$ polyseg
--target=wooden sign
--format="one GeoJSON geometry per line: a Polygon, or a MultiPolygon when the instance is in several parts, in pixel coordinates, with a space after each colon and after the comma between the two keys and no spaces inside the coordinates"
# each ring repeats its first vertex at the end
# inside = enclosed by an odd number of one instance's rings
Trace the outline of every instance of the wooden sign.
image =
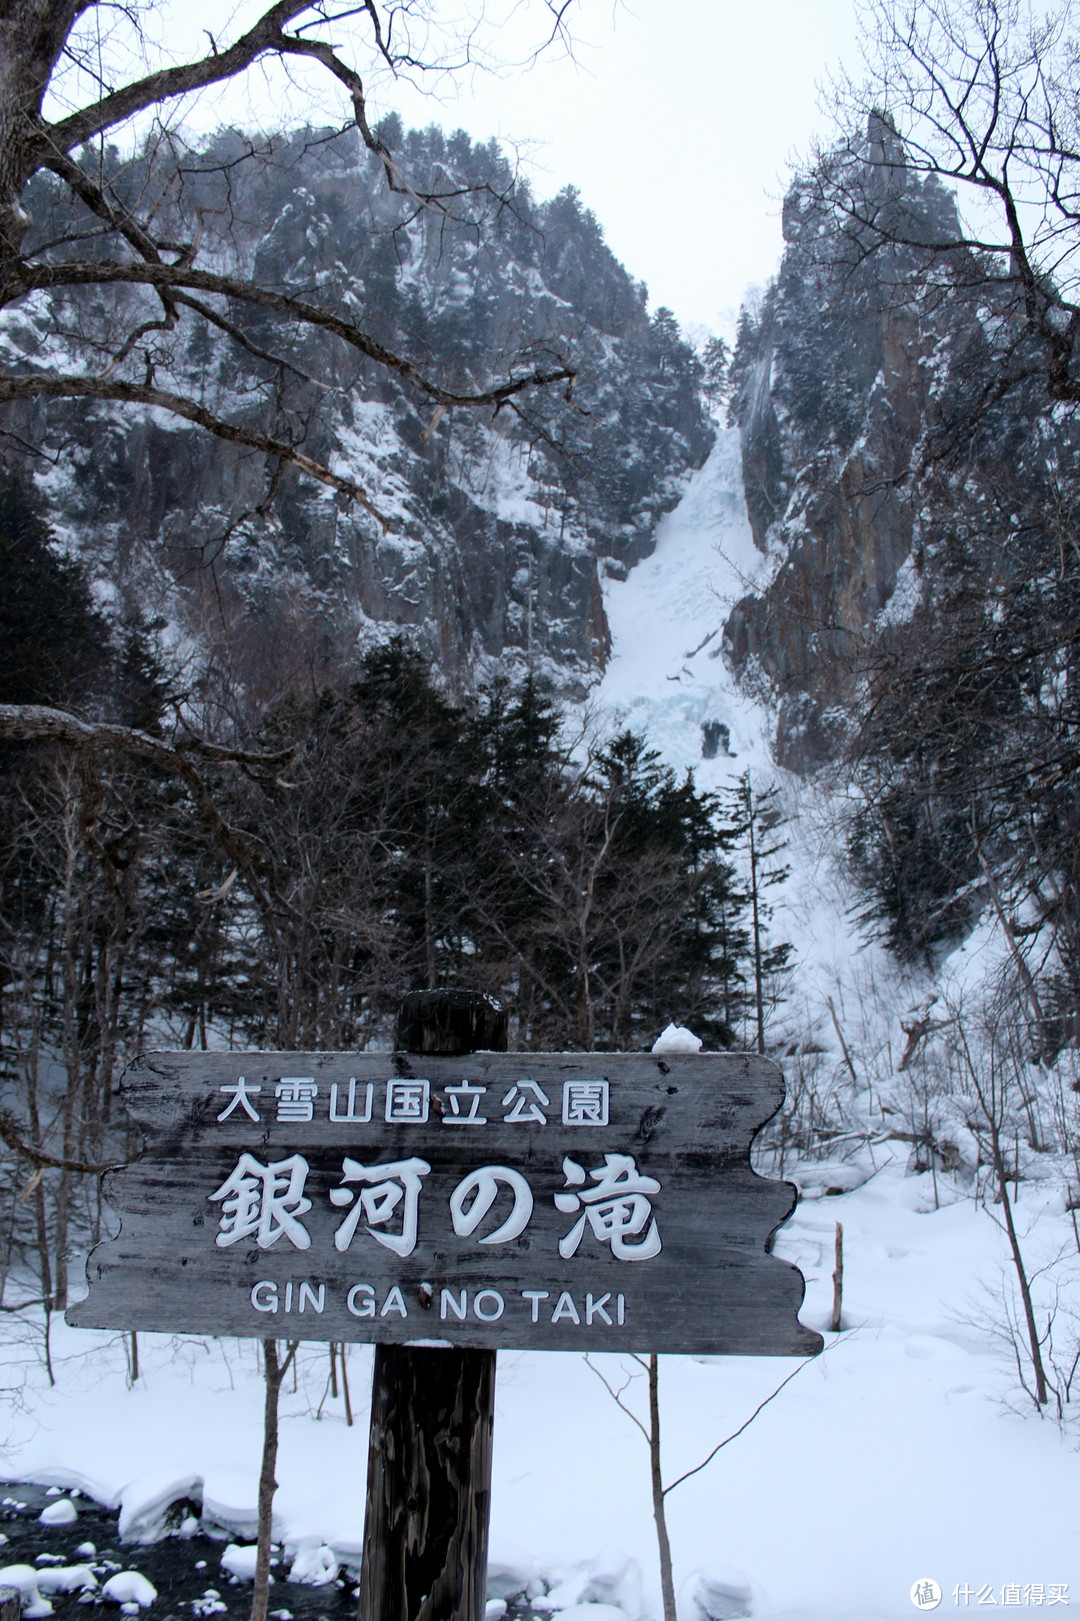
{"type": "Polygon", "coordinates": [[[250,1336],[569,1350],[805,1355],[821,1350],[821,1337],[797,1321],[804,1285],[797,1268],[766,1253],[767,1238],[795,1207],[794,1187],[758,1177],[749,1166],[750,1141],[783,1100],[783,1081],[775,1064],[753,1055],[472,1054],[462,1059],[395,1054],[159,1053],[137,1061],[123,1077],[123,1098],[146,1143],[139,1161],[107,1175],[105,1195],[122,1222],[119,1236],[97,1245],[88,1262],[89,1297],[68,1310],[76,1326],[184,1331],[250,1336]]]}

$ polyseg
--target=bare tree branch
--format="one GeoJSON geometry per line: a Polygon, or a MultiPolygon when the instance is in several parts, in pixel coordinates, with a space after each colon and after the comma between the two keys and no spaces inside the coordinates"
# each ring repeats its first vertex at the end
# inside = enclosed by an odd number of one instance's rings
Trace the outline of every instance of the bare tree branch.
{"type": "Polygon", "coordinates": [[[17,377],[0,375],[0,402],[33,399],[89,398],[141,404],[159,407],[196,424],[222,440],[245,445],[292,464],[301,471],[356,501],[377,520],[385,531],[389,527],[388,521],[357,483],[334,473],[287,442],[217,417],[195,401],[149,384],[139,384],[100,377],[71,377],[39,374],[17,377]]]}

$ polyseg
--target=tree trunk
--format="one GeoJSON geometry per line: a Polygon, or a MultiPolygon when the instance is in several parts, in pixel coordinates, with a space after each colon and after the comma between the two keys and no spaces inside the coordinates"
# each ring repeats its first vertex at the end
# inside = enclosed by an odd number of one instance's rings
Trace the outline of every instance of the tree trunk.
{"type": "Polygon", "coordinates": [[[649,1438],[652,1498],[659,1552],[664,1621],[677,1621],[672,1562],[666,1516],[661,1464],[661,1437],[658,1386],[658,1354],[650,1353],[648,1371],[650,1424],[649,1438]]]}
{"type": "MultiPolygon", "coordinates": [[[[493,1350],[376,1345],[373,1375],[366,1513],[358,1621],[484,1621],[496,1354],[493,1350]]],[[[507,1050],[507,1014],[493,998],[469,991],[425,991],[405,995],[398,1014],[397,1045],[412,1053],[462,1055],[481,1048],[507,1050]]]]}
{"type": "Polygon", "coordinates": [[[271,1338],[263,1342],[265,1391],[263,1451],[259,1482],[257,1507],[258,1517],[257,1552],[250,1621],[267,1621],[272,1535],[272,1504],[277,1485],[275,1476],[279,1433],[278,1412],[281,1383],[298,1349],[296,1341],[292,1343],[283,1363],[279,1361],[277,1342],[271,1338]]]}

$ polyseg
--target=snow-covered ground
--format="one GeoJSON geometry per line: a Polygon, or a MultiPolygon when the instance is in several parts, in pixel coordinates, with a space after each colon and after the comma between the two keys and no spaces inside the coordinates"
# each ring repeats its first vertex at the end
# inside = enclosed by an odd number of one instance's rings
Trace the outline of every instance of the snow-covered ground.
{"type": "MultiPolygon", "coordinates": [[[[914,1614],[911,1585],[928,1577],[943,1589],[940,1611],[1080,1602],[1080,1468],[1075,1437],[1021,1409],[994,1330],[1009,1273],[1003,1234],[961,1181],[931,1177],[907,1175],[907,1145],[879,1146],[875,1164],[820,1170],[776,1249],[802,1266],[809,1285],[803,1320],[824,1332],[831,1307],[835,1222],[844,1223],[844,1326],[736,1440],[667,1500],[683,1621],[701,1621],[693,1599],[701,1567],[726,1566],[745,1573],[757,1615],[817,1621],[879,1621],[914,1614]]],[[[124,1508],[122,1526],[149,1529],[172,1494],[202,1498],[205,1516],[242,1541],[252,1536],[263,1396],[251,1345],[140,1335],[140,1379],[129,1389],[120,1338],[57,1327],[57,1388],[48,1389],[30,1337],[12,1344],[6,1364],[20,1396],[4,1425],[6,1476],[76,1487],[124,1508]]],[[[503,1352],[499,1364],[491,1542],[497,1592],[532,1579],[564,1608],[580,1598],[617,1603],[629,1621],[661,1614],[645,1442],[580,1356],[503,1352]]],[[[728,604],[758,567],[743,509],[734,436],[721,434],[716,451],[661,529],[655,555],[606,591],[615,651],[596,701],[647,733],[675,767],[694,766],[702,786],[721,786],[749,765],[762,786],[775,777],[765,741],[769,718],[733,687],[716,650],[728,604]],[[728,726],[731,755],[701,761],[702,722],[728,726]]],[[[799,947],[794,999],[805,1027],[831,1032],[827,995],[858,1054],[896,1039],[898,1014],[924,986],[901,982],[879,952],[859,950],[831,858],[827,820],[787,782],[794,870],[777,924],[799,947]]],[[[343,1561],[356,1560],[362,1534],[369,1351],[353,1346],[349,1359],[356,1427],[346,1429],[340,1400],[314,1415],[326,1383],[326,1352],[305,1347],[296,1392],[286,1391],[276,1513],[280,1535],[309,1551],[326,1542],[343,1561]]],[[[663,1358],[661,1368],[664,1471],[671,1481],[733,1433],[797,1366],[788,1360],[663,1358]]],[[[1058,1183],[1024,1182],[1016,1211],[1024,1242],[1036,1261],[1076,1247],[1058,1183]]],[[[592,1610],[593,1621],[614,1621],[618,1610],[592,1610]]],[[[611,1379],[621,1359],[596,1359],[611,1379]]]]}

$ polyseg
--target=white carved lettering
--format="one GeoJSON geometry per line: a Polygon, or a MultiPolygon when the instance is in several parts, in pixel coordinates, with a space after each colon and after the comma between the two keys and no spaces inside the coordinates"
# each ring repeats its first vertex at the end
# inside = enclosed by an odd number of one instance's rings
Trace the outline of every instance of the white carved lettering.
{"type": "Polygon", "coordinates": [[[330,1190],[330,1202],[339,1208],[346,1208],[356,1200],[352,1210],[335,1232],[334,1243],[339,1252],[347,1252],[362,1215],[366,1218],[368,1233],[380,1243],[402,1257],[410,1255],[415,1248],[417,1239],[418,1205],[423,1177],[430,1172],[430,1164],[417,1157],[367,1167],[347,1157],[343,1161],[342,1185],[330,1190]],[[402,1206],[400,1234],[376,1230],[394,1219],[398,1206],[402,1206]],[[348,1184],[368,1183],[358,1197],[348,1184]]]}
{"type": "Polygon", "coordinates": [[[370,1318],[375,1316],[375,1290],[371,1285],[364,1283],[354,1285],[349,1291],[346,1300],[347,1308],[352,1315],[359,1318],[370,1318]]]}
{"type": "Polygon", "coordinates": [[[506,1123],[516,1123],[535,1122],[543,1125],[547,1123],[547,1118],[541,1106],[550,1107],[550,1100],[536,1082],[523,1079],[513,1084],[502,1099],[504,1109],[513,1102],[513,1108],[503,1118],[506,1123]],[[532,1093],[532,1098],[528,1097],[526,1093],[532,1093]]]}
{"type": "Polygon", "coordinates": [[[251,1097],[260,1093],[262,1089],[261,1085],[250,1085],[243,1076],[239,1076],[236,1085],[221,1085],[219,1091],[226,1094],[232,1094],[232,1101],[216,1118],[220,1122],[228,1119],[239,1106],[251,1120],[258,1122],[261,1117],[249,1101],[251,1097]]]}
{"type": "Polygon", "coordinates": [[[568,1318],[575,1324],[580,1324],[580,1316],[572,1297],[568,1291],[563,1291],[559,1296],[551,1318],[552,1324],[568,1318]]]}
{"type": "Polygon", "coordinates": [[[208,1198],[223,1205],[215,1244],[225,1247],[253,1237],[260,1248],[269,1248],[284,1235],[298,1250],[310,1248],[310,1235],[297,1218],[311,1209],[311,1201],[302,1195],[309,1168],[307,1161],[299,1154],[264,1166],[245,1151],[227,1180],[208,1198]]]}
{"type": "Polygon", "coordinates": [[[305,1123],[313,1120],[314,1100],[318,1093],[318,1088],[314,1077],[284,1076],[278,1081],[275,1090],[278,1103],[276,1120],[280,1123],[305,1123]]]}
{"type": "Polygon", "coordinates": [[[644,1261],[659,1255],[662,1244],[649,1196],[662,1190],[658,1179],[638,1173],[634,1156],[606,1153],[604,1166],[589,1172],[597,1186],[586,1189],[584,1168],[567,1158],[562,1162],[566,1184],[578,1191],[564,1191],[554,1194],[555,1207],[565,1213],[582,1212],[568,1234],[558,1242],[559,1253],[565,1259],[571,1258],[579,1248],[587,1222],[598,1242],[610,1244],[613,1256],[622,1261],[644,1261]],[[638,1243],[630,1243],[648,1224],[648,1230],[638,1243]]]}
{"type": "Polygon", "coordinates": [[[503,1166],[484,1166],[470,1173],[455,1189],[449,1201],[454,1231],[459,1237],[471,1237],[496,1200],[501,1182],[512,1190],[514,1199],[513,1208],[503,1223],[494,1232],[478,1241],[488,1245],[510,1242],[523,1232],[533,1212],[533,1195],[524,1177],[516,1170],[503,1166]],[[466,1202],[471,1198],[471,1203],[466,1209],[466,1202]]]}
{"type": "Polygon", "coordinates": [[[372,1117],[374,1086],[371,1082],[366,1083],[364,1110],[358,1113],[356,1109],[357,1078],[349,1077],[347,1106],[344,1112],[338,1112],[338,1083],[333,1083],[330,1089],[329,1120],[334,1123],[349,1123],[366,1124],[370,1122],[372,1117]]]}
{"type": "Polygon", "coordinates": [[[487,1123],[487,1117],[478,1113],[481,1099],[487,1090],[486,1086],[470,1082],[466,1079],[456,1084],[445,1086],[444,1097],[449,1106],[449,1112],[443,1112],[443,1125],[468,1125],[481,1126],[487,1123]],[[462,1109],[464,1104],[468,1105],[467,1109],[462,1109]]]}
{"type": "Polygon", "coordinates": [[[458,1321],[464,1321],[467,1315],[468,1303],[468,1292],[464,1288],[460,1292],[460,1297],[456,1299],[453,1291],[444,1287],[441,1292],[440,1303],[440,1318],[445,1321],[451,1311],[458,1321]]]}
{"type": "Polygon", "coordinates": [[[390,1123],[422,1124],[427,1122],[429,1116],[430,1082],[425,1079],[394,1079],[387,1082],[384,1115],[385,1120],[390,1123]]]}
{"type": "Polygon", "coordinates": [[[606,1126],[609,1122],[609,1083],[606,1079],[596,1080],[574,1080],[563,1082],[562,1124],[573,1126],[606,1126]]]}

